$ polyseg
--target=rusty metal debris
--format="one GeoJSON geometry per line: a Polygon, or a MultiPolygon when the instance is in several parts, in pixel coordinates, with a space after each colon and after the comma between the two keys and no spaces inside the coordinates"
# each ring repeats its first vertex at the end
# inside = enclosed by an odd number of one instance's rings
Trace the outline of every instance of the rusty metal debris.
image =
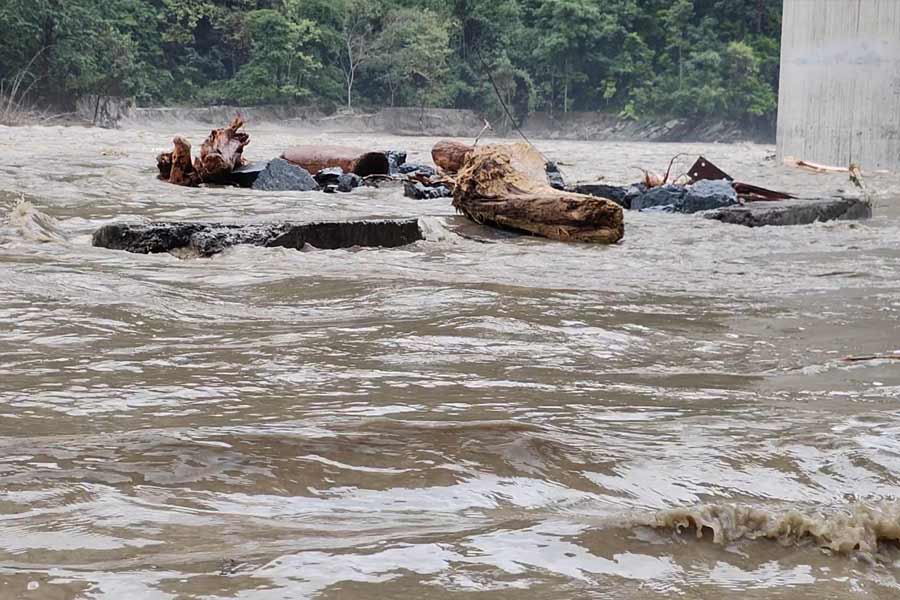
{"type": "Polygon", "coordinates": [[[688,172],[692,183],[701,180],[726,180],[730,182],[741,200],[748,201],[771,201],[791,199],[797,198],[793,195],[785,192],[772,190],[754,185],[736,181],[733,178],[704,157],[700,156],[688,172]]]}

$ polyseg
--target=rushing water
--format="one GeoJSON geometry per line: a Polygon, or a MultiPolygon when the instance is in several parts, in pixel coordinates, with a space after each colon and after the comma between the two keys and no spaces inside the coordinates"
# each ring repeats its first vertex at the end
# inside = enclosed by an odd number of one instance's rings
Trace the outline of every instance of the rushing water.
{"type": "MultiPolygon", "coordinates": [[[[625,242],[609,248],[497,236],[455,215],[447,200],[411,201],[397,189],[362,190],[345,195],[178,188],[155,180],[154,153],[180,131],[199,144],[209,126],[183,123],[109,131],[77,128],[0,128],[0,536],[0,598],[244,598],[646,598],[655,596],[769,598],[895,598],[900,592],[900,361],[843,362],[844,356],[900,351],[900,183],[888,175],[869,175],[867,184],[880,192],[874,220],[752,230],[686,216],[627,214],[625,242]],[[337,251],[235,248],[209,260],[137,255],[90,247],[91,231],[112,220],[189,219],[244,221],[375,216],[420,215],[428,240],[404,248],[337,251]]],[[[765,146],[540,141],[540,149],[562,163],[569,179],[634,180],[636,164],[662,170],[674,153],[704,154],[732,174],[755,183],[807,193],[831,193],[847,185],[845,176],[808,174],[776,165],[765,146]]],[[[325,141],[410,150],[410,160],[426,160],[433,139],[318,135],[284,125],[250,124],[249,158],[268,158],[290,143],[325,141]]]]}

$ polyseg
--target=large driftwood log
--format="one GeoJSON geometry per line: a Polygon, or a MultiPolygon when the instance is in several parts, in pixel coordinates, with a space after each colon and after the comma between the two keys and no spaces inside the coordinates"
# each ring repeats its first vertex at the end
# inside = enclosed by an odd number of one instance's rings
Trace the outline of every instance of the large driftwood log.
{"type": "Polygon", "coordinates": [[[617,203],[606,199],[557,190],[550,186],[546,176],[544,159],[527,144],[519,143],[507,146],[497,145],[480,147],[472,152],[457,176],[453,205],[459,211],[477,222],[527,232],[558,240],[603,243],[616,243],[624,236],[623,210],[617,203]]]}
{"type": "Polygon", "coordinates": [[[313,175],[326,168],[339,167],[346,173],[354,173],[362,177],[373,175],[390,175],[390,165],[387,156],[384,152],[368,152],[349,147],[322,145],[303,145],[289,148],[282,153],[282,158],[305,169],[313,175]]]}
{"type": "Polygon", "coordinates": [[[444,171],[450,173],[456,173],[462,168],[467,158],[473,151],[475,147],[451,140],[440,140],[432,147],[432,158],[434,163],[444,171]]]}
{"type": "Polygon", "coordinates": [[[223,183],[227,182],[232,171],[243,164],[242,150],[249,142],[249,134],[239,131],[244,124],[242,117],[238,114],[227,127],[213,130],[201,146],[200,156],[195,160],[195,169],[204,183],[223,183]]]}

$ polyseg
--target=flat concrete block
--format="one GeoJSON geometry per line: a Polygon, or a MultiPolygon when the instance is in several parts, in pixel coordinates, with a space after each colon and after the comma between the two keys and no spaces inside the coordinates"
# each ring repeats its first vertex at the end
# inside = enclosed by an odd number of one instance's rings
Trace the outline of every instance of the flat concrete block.
{"type": "Polygon", "coordinates": [[[424,239],[417,219],[393,219],[329,222],[250,224],[228,224],[185,222],[166,222],[142,224],[115,223],[103,226],[93,234],[93,246],[144,254],[177,251],[184,251],[199,256],[210,256],[234,245],[243,244],[267,247],[283,247],[301,250],[307,243],[319,249],[335,249],[355,247],[398,247],[424,239]]]}
{"type": "Polygon", "coordinates": [[[800,199],[777,201],[767,201],[749,202],[743,205],[730,206],[705,212],[704,218],[751,227],[801,225],[834,220],[858,220],[872,218],[872,207],[868,201],[854,198],[828,198],[824,199],[800,199]]]}

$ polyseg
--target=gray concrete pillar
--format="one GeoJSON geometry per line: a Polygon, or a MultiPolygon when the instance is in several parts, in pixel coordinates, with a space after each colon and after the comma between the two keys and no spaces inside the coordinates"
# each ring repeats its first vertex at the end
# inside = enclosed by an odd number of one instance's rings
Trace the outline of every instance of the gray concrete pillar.
{"type": "Polygon", "coordinates": [[[836,166],[846,166],[851,162],[859,163],[864,169],[887,169],[900,172],[900,0],[784,0],[777,144],[779,159],[790,156],[836,166]]]}

